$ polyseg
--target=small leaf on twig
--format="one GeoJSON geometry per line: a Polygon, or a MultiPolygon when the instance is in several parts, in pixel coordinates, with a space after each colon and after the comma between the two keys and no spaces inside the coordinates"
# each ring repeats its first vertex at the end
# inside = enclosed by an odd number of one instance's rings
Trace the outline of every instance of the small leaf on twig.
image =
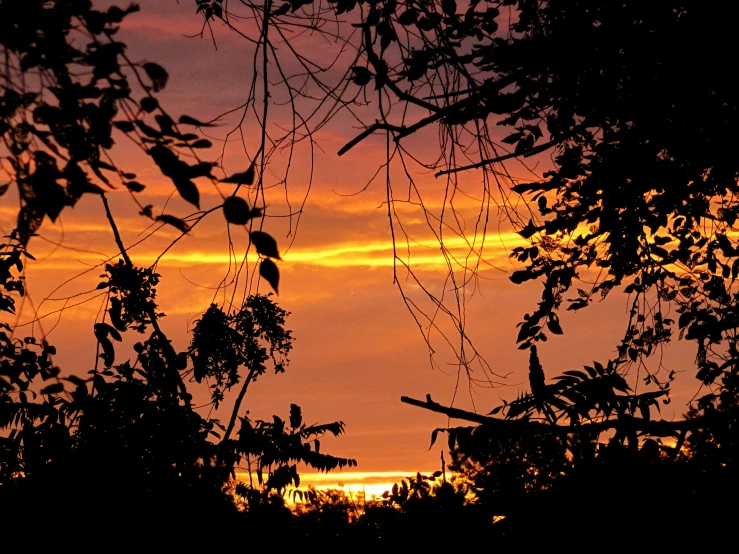
{"type": "Polygon", "coordinates": [[[156,217],[156,220],[173,226],[185,234],[189,231],[189,227],[186,222],[181,219],[171,215],[164,214],[156,217]]]}
{"type": "Polygon", "coordinates": [[[151,80],[152,82],[152,89],[154,92],[158,92],[165,88],[168,80],[168,74],[164,68],[157,64],[149,62],[144,64],[143,68],[151,80]]]}
{"type": "Polygon", "coordinates": [[[198,127],[211,127],[215,125],[209,123],[205,123],[198,120],[190,116],[184,115],[179,118],[179,124],[186,125],[190,125],[198,127]]]}
{"type": "Polygon", "coordinates": [[[251,240],[259,254],[271,258],[280,259],[276,240],[268,234],[260,231],[255,231],[250,234],[251,240]]]}
{"type": "Polygon", "coordinates": [[[173,181],[179,193],[183,199],[199,208],[199,192],[197,186],[192,180],[183,178],[174,178],[173,181]]]}
{"type": "Polygon", "coordinates": [[[256,216],[253,210],[250,209],[248,203],[241,198],[233,196],[226,199],[223,205],[223,212],[226,219],[229,223],[240,225],[244,225],[251,219],[256,216]]]}
{"type": "Polygon", "coordinates": [[[152,97],[148,96],[143,98],[140,102],[141,109],[146,112],[149,113],[153,112],[159,105],[158,100],[152,97]]]}
{"type": "Polygon", "coordinates": [[[234,174],[226,178],[220,181],[224,183],[237,184],[244,184],[249,185],[253,184],[255,177],[255,168],[253,162],[246,172],[243,172],[234,174]]]}
{"type": "Polygon", "coordinates": [[[351,80],[359,86],[364,86],[368,84],[373,77],[373,73],[365,67],[359,66],[355,66],[351,68],[354,74],[354,76],[351,80]]]}
{"type": "Polygon", "coordinates": [[[141,192],[145,189],[145,185],[142,184],[136,181],[127,181],[129,182],[124,182],[124,185],[131,191],[136,193],[141,192]]]}
{"type": "Polygon", "coordinates": [[[269,259],[262,259],[260,265],[260,275],[268,282],[275,292],[279,294],[279,271],[275,263],[269,259]]]}
{"type": "Polygon", "coordinates": [[[212,147],[212,142],[206,139],[200,139],[191,144],[190,145],[191,148],[208,148],[212,147]]]}

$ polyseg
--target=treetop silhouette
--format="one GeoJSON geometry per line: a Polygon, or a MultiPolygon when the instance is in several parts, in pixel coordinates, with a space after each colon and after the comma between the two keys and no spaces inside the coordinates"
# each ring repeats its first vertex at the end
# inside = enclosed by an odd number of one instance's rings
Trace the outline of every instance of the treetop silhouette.
{"type": "Polygon", "coordinates": [[[0,119],[2,170],[17,188],[20,204],[16,229],[5,239],[0,252],[1,312],[15,315],[17,298],[25,295],[24,259],[33,259],[28,247],[46,217],[53,221],[84,194],[99,195],[119,253],[100,266],[105,269],[97,289],[106,293],[107,305],[93,330],[99,346],[95,366],[63,372],[52,361],[56,351],[44,337],[17,338],[15,326],[0,322],[0,500],[3,515],[20,522],[41,496],[64,498],[70,509],[56,518],[62,523],[83,516],[97,521],[138,505],[142,515],[163,509],[204,514],[211,518],[227,517],[235,511],[229,492],[240,466],[259,482],[245,486],[253,505],[299,481],[297,463],[322,471],[354,466],[357,461],[320,452],[320,436],[343,434],[343,422],[307,426],[297,405],[291,405],[289,420],[256,421],[243,414],[242,403],[247,388],[270,367],[277,373],[285,372],[293,338],[285,326],[288,313],[276,305],[270,295],[250,294],[241,306],[211,306],[195,325],[190,347],[176,352],[163,327],[156,294],[161,280],[154,266],[137,267],[124,244],[105,193],[124,186],[144,216],[160,227],[168,224],[182,232],[177,241],[209,214],[220,210],[231,225],[249,225],[251,242],[261,260],[260,273],[276,291],[279,279],[277,242],[255,224],[264,211],[237,194],[242,191],[255,195],[256,165],[222,181],[230,185],[228,195],[222,194],[212,173],[217,164],[198,158],[211,142],[181,128],[208,125],[184,115],[175,123],[155,97],[167,85],[168,73],[154,62],[132,63],[126,56],[124,44],[115,40],[121,21],[138,7],[95,10],[90,2],[11,1],[0,3],[0,44],[4,61],[0,119]],[[182,218],[138,204],[138,195],[145,189],[134,174],[116,165],[110,154],[115,142],[123,138],[134,141],[172,182],[180,197],[199,210],[182,218]],[[208,390],[215,410],[233,388],[239,387],[238,397],[226,427],[213,412],[204,417],[192,403],[192,389],[201,386],[208,390]],[[200,211],[198,178],[209,179],[224,201],[207,211],[200,211]],[[120,344],[125,333],[140,333],[132,357],[121,362],[120,344]],[[98,506],[106,497],[116,499],[103,513],[98,506]]]}

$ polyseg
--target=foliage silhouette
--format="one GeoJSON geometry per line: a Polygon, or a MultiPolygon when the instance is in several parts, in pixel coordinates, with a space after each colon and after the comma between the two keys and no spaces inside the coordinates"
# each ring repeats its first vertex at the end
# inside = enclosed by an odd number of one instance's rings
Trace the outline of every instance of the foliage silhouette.
{"type": "MultiPolygon", "coordinates": [[[[554,167],[540,179],[512,185],[511,191],[533,200],[529,218],[511,212],[512,221],[531,246],[513,248],[512,256],[527,266],[510,276],[516,284],[539,278],[544,286],[540,304],[519,323],[518,347],[530,350],[530,392],[493,410],[506,416],[504,421],[450,409],[432,402],[410,401],[415,405],[481,423],[493,432],[519,432],[523,441],[542,432],[561,437],[603,435],[603,440],[638,450],[663,437],[675,437],[678,452],[688,436],[704,436],[722,413],[724,428],[735,425],[736,373],[736,294],[732,290],[739,266],[734,231],[738,170],[727,150],[737,111],[731,79],[719,65],[720,52],[728,51],[731,32],[723,23],[709,23],[698,3],[684,2],[645,6],[642,2],[472,2],[463,18],[452,3],[436,5],[435,36],[400,64],[389,64],[398,4],[370,7],[370,13],[382,12],[364,26],[364,53],[374,75],[355,72],[360,85],[385,90],[401,104],[423,104],[431,115],[411,127],[382,123],[395,141],[436,122],[460,136],[466,125],[491,119],[515,131],[501,141],[514,151],[465,165],[453,162],[439,175],[477,168],[494,173],[496,163],[552,150],[554,167]],[[562,306],[576,311],[619,290],[629,295],[631,307],[626,331],[613,358],[556,376],[548,382],[536,351],[549,337],[564,333],[557,314],[562,306]],[[699,386],[713,386],[686,421],[655,420],[661,403],[668,404],[675,371],[660,364],[653,370],[646,362],[676,336],[695,342],[699,386]],[[465,81],[467,89],[443,93],[443,107],[412,97],[400,87],[431,71],[465,81]],[[685,60],[700,60],[707,77],[682,83],[685,60]],[[586,285],[573,299],[565,298],[579,280],[586,285]],[[587,44],[587,53],[570,56],[578,44],[587,44]],[[503,6],[515,11],[512,17],[503,13],[503,6]]],[[[449,429],[451,447],[473,432],[469,429],[449,429]]],[[[527,460],[527,449],[513,442],[511,459],[527,460]]],[[[403,24],[423,28],[427,23],[403,13],[403,24]]],[[[546,454],[561,459],[560,447],[549,446],[546,454]]],[[[471,133],[473,141],[484,139],[480,130],[471,133]]]]}
{"type": "MultiPolygon", "coordinates": [[[[17,297],[25,296],[24,258],[34,259],[26,248],[47,216],[53,221],[84,194],[99,194],[121,257],[108,262],[98,287],[108,298],[108,308],[94,327],[102,364],[84,374],[62,372],[53,362],[55,347],[32,336],[19,340],[12,325],[0,322],[0,515],[5,523],[33,527],[40,523],[29,516],[42,499],[56,499],[65,507],[43,523],[49,528],[81,521],[98,524],[126,516],[133,510],[145,520],[166,514],[169,522],[192,517],[204,524],[227,523],[239,515],[231,493],[242,459],[259,484],[237,484],[237,493],[247,490],[265,500],[275,490],[280,497],[289,483],[299,484],[298,463],[322,471],[355,466],[357,461],[320,452],[320,437],[326,434],[343,434],[343,422],[306,426],[299,407],[291,404],[288,425],[275,415],[272,424],[239,416],[245,389],[271,365],[277,374],[285,371],[293,341],[285,326],[288,313],[277,306],[269,295],[250,294],[239,309],[211,306],[196,324],[189,349],[177,353],[160,324],[161,314],[156,300],[159,277],[154,267],[137,267],[126,250],[104,192],[117,182],[129,190],[133,200],[146,187],[133,174],[118,167],[109,155],[118,131],[147,153],[185,201],[200,209],[200,193],[194,179],[206,178],[217,184],[211,172],[217,164],[200,160],[195,151],[210,148],[210,142],[179,128],[184,125],[206,126],[187,115],[176,124],[154,96],[167,86],[168,73],[156,63],[133,64],[125,55],[125,45],[114,38],[124,17],[139,8],[96,10],[89,1],[11,1],[0,4],[0,46],[4,58],[0,121],[3,171],[18,189],[20,204],[16,229],[0,247],[0,312],[15,314],[17,297]],[[227,428],[211,415],[204,417],[191,405],[193,386],[207,386],[215,409],[234,386],[242,385],[227,428]],[[133,359],[115,362],[124,332],[141,333],[133,359]],[[135,85],[144,93],[140,101],[133,100],[135,85]],[[230,438],[238,419],[238,439],[230,438]]],[[[185,233],[206,216],[222,209],[229,224],[250,225],[264,213],[237,195],[242,185],[251,185],[256,172],[253,163],[231,195],[216,207],[181,218],[166,213],[155,215],[151,206],[141,206],[141,215],[185,233]]],[[[268,267],[261,270],[272,287],[278,289],[279,271],[271,258],[280,259],[276,241],[264,231],[251,230],[254,246],[268,267]]]]}
{"type": "MultiPolygon", "coordinates": [[[[0,104],[0,134],[3,140],[3,163],[0,170],[17,187],[21,205],[17,220],[18,237],[24,245],[40,227],[45,216],[54,222],[65,208],[74,206],[84,194],[100,194],[123,187],[129,191],[141,214],[162,226],[169,224],[184,234],[209,214],[222,209],[228,222],[243,226],[263,217],[263,211],[237,196],[243,185],[252,185],[255,173],[253,162],[230,196],[224,195],[217,187],[218,179],[212,174],[218,164],[199,159],[199,151],[211,148],[211,142],[183,129],[189,126],[199,128],[209,126],[185,114],[176,122],[163,108],[155,96],[167,86],[168,75],[165,69],[153,62],[133,63],[126,54],[126,45],[115,39],[124,18],[139,9],[134,3],[124,9],[114,5],[103,11],[94,9],[91,0],[74,0],[70,2],[34,0],[10,0],[0,5],[0,46],[5,61],[2,74],[4,82],[0,104]],[[134,173],[119,168],[111,156],[115,142],[122,139],[130,141],[149,156],[163,174],[170,179],[180,196],[199,211],[180,217],[165,213],[155,214],[152,205],[140,205],[136,195],[146,189],[134,173]],[[196,179],[209,179],[223,200],[223,204],[204,211],[200,210],[200,190],[196,179]]],[[[278,257],[276,245],[263,255],[268,261],[269,282],[276,291],[279,278],[278,268],[268,257],[278,257]]],[[[260,231],[260,243],[275,241],[269,235],[260,231]]],[[[9,191],[8,183],[0,188],[0,197],[9,191]]],[[[234,183],[232,177],[222,182],[234,183]]]]}
{"type": "MultiPolygon", "coordinates": [[[[237,440],[228,437],[241,404],[236,404],[229,429],[224,428],[216,418],[205,418],[193,409],[184,379],[192,373],[194,383],[213,381],[211,392],[215,403],[223,399],[223,392],[241,381],[240,371],[248,370],[244,387],[266,371],[265,361],[272,358],[275,372],[284,372],[287,359],[280,356],[291,349],[291,333],[283,328],[287,314],[266,295],[249,297],[242,311],[227,317],[214,304],[198,323],[189,351],[177,353],[159,327],[153,286],[142,288],[136,276],[145,275],[148,283],[156,283],[156,275],[131,268],[125,280],[117,274],[126,264],[110,265],[107,285],[125,300],[117,327],[124,333],[126,324],[142,334],[147,324],[155,328],[147,339],[134,345],[137,359],[116,364],[114,341],[122,340],[118,329],[105,323],[96,324],[95,332],[101,346],[104,369],[89,370],[88,376],[62,375],[51,359],[56,350],[44,341],[38,344],[34,338],[13,339],[11,327],[3,322],[0,334],[0,425],[8,434],[0,438],[0,506],[22,514],[21,506],[37,503],[39,495],[59,495],[75,504],[75,517],[97,518],[95,504],[111,494],[124,510],[140,504],[153,512],[164,508],[208,512],[215,519],[234,507],[225,491],[242,459],[249,459],[248,471],[255,474],[265,493],[275,490],[282,494],[289,484],[299,485],[297,466],[300,462],[321,472],[356,465],[356,461],[320,452],[319,438],[327,433],[339,436],[344,430],[343,422],[306,426],[299,407],[292,404],[287,424],[276,415],[273,422],[252,421],[242,416],[237,440]],[[224,326],[231,330],[225,352],[210,339],[214,333],[223,333],[224,326]],[[188,352],[195,363],[188,369],[188,352]]],[[[22,256],[28,256],[20,238],[12,236],[0,259],[3,310],[12,314],[15,302],[10,293],[23,293],[23,281],[13,275],[22,268],[22,256]]],[[[235,492],[244,495],[248,485],[239,484],[235,492]]]]}
{"type": "MultiPolygon", "coordinates": [[[[733,51],[733,18],[719,17],[694,0],[667,3],[529,0],[419,2],[415,0],[240,2],[255,14],[256,44],[262,54],[263,102],[261,144],[248,169],[220,181],[237,186],[216,209],[201,211],[198,178],[213,181],[215,164],[197,157],[211,142],[179,127],[209,125],[186,115],[174,122],[155,97],[168,84],[167,72],[155,63],[133,64],[115,37],[120,21],[135,8],[97,11],[85,0],[69,2],[7,0],[0,5],[0,44],[6,59],[0,121],[5,151],[2,169],[17,187],[21,202],[16,231],[2,252],[0,311],[14,313],[13,294],[23,294],[22,266],[27,244],[47,216],[53,221],[84,194],[100,194],[122,259],[105,267],[110,319],[94,326],[104,368],[85,378],[61,375],[53,363],[54,347],[33,338],[14,339],[12,326],[2,323],[1,404],[0,495],[16,506],[45,494],[86,499],[108,496],[140,502],[154,513],[163,505],[183,511],[199,506],[214,516],[234,509],[224,490],[241,459],[246,458],[264,489],[234,486],[234,493],[255,519],[295,525],[280,498],[287,486],[299,484],[298,461],[324,471],[356,463],[320,453],[319,435],[343,432],[343,423],[305,427],[299,407],[292,405],[289,420],[253,421],[236,414],[249,384],[266,372],[265,361],[282,371],[292,344],[284,313],[266,296],[252,296],[235,312],[214,305],[199,319],[189,350],[177,353],[160,327],[155,296],[158,277],[152,268],[136,268],[122,243],[104,193],[115,181],[136,197],[145,187],[108,157],[115,133],[122,133],[143,149],[184,200],[199,210],[181,218],[140,205],[141,215],[185,233],[215,210],[233,225],[249,225],[251,242],[261,259],[259,273],[277,291],[279,250],[273,238],[253,226],[266,210],[236,195],[242,190],[263,191],[264,169],[272,153],[312,135],[337,113],[376,97],[379,116],[339,151],[346,154],[375,132],[386,134],[388,162],[412,159],[408,137],[439,126],[439,157],[420,165],[447,179],[447,189],[456,192],[461,171],[480,170],[483,207],[498,187],[506,219],[529,244],[511,252],[524,267],[509,276],[513,284],[541,281],[541,302],[519,325],[518,347],[529,352],[529,390],[485,416],[410,398],[408,403],[480,424],[477,428],[451,427],[443,430],[476,503],[446,482],[431,490],[423,475],[391,491],[384,502],[352,520],[345,501],[329,495],[296,519],[309,522],[308,536],[325,523],[334,539],[337,528],[406,543],[429,527],[480,522],[476,529],[505,541],[547,542],[564,530],[577,545],[598,540],[605,527],[648,522],[659,530],[673,526],[729,529],[731,513],[706,510],[654,515],[650,502],[657,495],[667,504],[712,507],[737,490],[735,471],[739,352],[737,348],[739,252],[736,239],[738,168],[730,151],[738,114],[733,82],[721,54],[733,51]],[[270,36],[292,27],[322,31],[333,21],[355,39],[355,53],[338,86],[324,86],[317,76],[329,71],[317,64],[306,78],[324,93],[325,117],[296,118],[294,128],[275,140],[267,136],[270,63],[282,70],[270,36]],[[560,310],[577,311],[620,290],[630,297],[628,321],[614,357],[548,379],[538,353],[549,339],[566,331],[560,320],[560,310]],[[679,422],[656,419],[660,404],[668,404],[675,371],[648,363],[675,337],[695,343],[697,385],[708,390],[679,422]],[[208,386],[214,406],[240,384],[236,407],[227,426],[194,412],[186,378],[208,386]],[[549,152],[554,167],[538,179],[513,179],[502,164],[549,152]],[[116,344],[129,329],[150,336],[136,345],[136,360],[116,364],[116,344]],[[700,78],[685,78],[685,66],[702,67],[700,78]],[[72,39],[79,34],[91,41],[81,50],[72,39]],[[507,137],[497,140],[493,124],[506,128],[507,137]],[[524,210],[514,204],[519,195],[527,200],[524,210]],[[489,529],[493,515],[507,517],[489,529]]],[[[472,376],[471,362],[480,359],[463,330],[463,292],[454,312],[429,291],[434,310],[451,317],[461,335],[459,361],[475,384],[491,380],[472,376]]],[[[237,31],[227,4],[219,0],[195,0],[206,27],[218,21],[237,31]]],[[[312,97],[292,76],[280,75],[291,99],[312,97]]],[[[451,268],[455,259],[441,241],[455,291],[464,290],[451,268]]],[[[424,337],[438,326],[429,316],[424,337]]],[[[388,170],[388,205],[394,203],[388,170]]]]}
{"type": "Polygon", "coordinates": [[[441,471],[431,475],[416,474],[394,485],[392,491],[386,491],[381,498],[367,499],[363,493],[352,495],[336,489],[326,491],[310,489],[301,494],[302,502],[298,502],[293,519],[286,524],[292,535],[301,540],[309,539],[334,548],[341,547],[351,541],[366,546],[384,547],[389,549],[449,546],[459,545],[461,539],[467,542],[491,540],[494,536],[492,521],[478,506],[469,503],[462,488],[440,478],[441,471]]]}
{"type": "MultiPolygon", "coordinates": [[[[498,409],[509,420],[590,426],[582,432],[619,428],[619,441],[635,431],[656,437],[675,436],[702,425],[698,418],[673,425],[657,420],[660,404],[667,404],[676,372],[655,357],[675,338],[695,342],[698,386],[724,390],[736,369],[736,293],[731,289],[739,272],[735,237],[737,170],[729,150],[737,112],[732,81],[721,65],[721,53],[732,49],[729,18],[718,23],[695,1],[660,4],[515,0],[456,2],[381,1],[377,2],[287,2],[280,4],[241,1],[263,25],[244,29],[221,2],[196,2],[206,27],[218,23],[246,37],[263,56],[260,72],[281,71],[284,61],[272,42],[301,26],[333,37],[356,54],[344,68],[341,84],[330,85],[319,62],[307,79],[316,86],[315,94],[294,84],[299,77],[284,73],[279,83],[296,107],[301,98],[311,110],[336,105],[368,123],[339,153],[350,152],[375,132],[387,135],[387,164],[400,163],[416,196],[436,237],[447,237],[457,229],[443,211],[455,214],[453,203],[436,215],[425,208],[422,188],[409,173],[414,163],[447,179],[447,198],[454,198],[461,172],[479,169],[481,210],[478,220],[487,222],[493,187],[498,189],[504,217],[530,245],[513,248],[511,257],[525,266],[509,276],[516,285],[538,279],[543,287],[540,303],[519,323],[518,347],[530,350],[530,393],[498,409]],[[619,291],[628,294],[630,308],[625,333],[617,343],[615,357],[548,379],[534,348],[566,330],[560,322],[560,311],[578,311],[619,291]],[[547,152],[550,170],[526,180],[511,177],[503,162],[529,159],[547,152]],[[437,158],[420,163],[409,138],[436,129],[441,139],[437,158]],[[686,59],[703,68],[706,77],[683,82],[686,59]],[[367,103],[375,109],[359,111],[367,103]]],[[[435,313],[449,316],[460,333],[458,360],[473,385],[492,385],[490,371],[464,332],[464,295],[456,294],[451,308],[422,285],[435,313]],[[482,363],[482,373],[474,375],[472,363],[482,363]]],[[[464,281],[450,269],[449,284],[457,292],[473,281],[476,270],[449,253],[449,267],[464,265],[464,281]]],[[[425,335],[439,329],[434,315],[419,314],[417,302],[405,299],[425,335]]],[[[391,177],[387,172],[388,206],[394,204],[391,177]]],[[[409,264],[395,252],[396,266],[407,270],[409,264]]],[[[298,128],[313,140],[304,116],[298,128]]],[[[314,124],[317,131],[332,117],[331,112],[314,124]]],[[[467,259],[480,260],[481,254],[473,246],[467,259]]],[[[267,106],[271,90],[266,82],[262,100],[267,106]]],[[[286,55],[308,60],[289,46],[286,55]]]]}
{"type": "MultiPolygon", "coordinates": [[[[536,280],[542,284],[541,302],[519,323],[518,347],[529,352],[529,391],[483,415],[405,397],[404,402],[481,424],[478,428],[448,428],[451,449],[471,449],[468,470],[502,505],[535,494],[520,507],[530,525],[530,506],[549,498],[547,531],[575,524],[564,517],[598,502],[588,482],[609,480],[607,519],[638,521],[653,517],[642,504],[628,516],[631,506],[657,491],[674,504],[695,497],[707,505],[717,500],[705,475],[722,475],[728,490],[736,490],[730,467],[735,449],[738,355],[735,281],[739,273],[736,233],[738,168],[731,150],[738,110],[732,77],[723,66],[724,53],[732,51],[732,17],[718,17],[693,0],[662,3],[554,0],[442,1],[389,0],[374,2],[286,2],[280,6],[242,2],[278,33],[301,21],[321,32],[326,21],[336,19],[339,35],[356,48],[356,56],[342,77],[355,88],[328,87],[327,103],[335,100],[362,119],[357,104],[375,101],[364,130],[338,152],[343,155],[377,132],[387,136],[387,166],[394,160],[403,166],[409,184],[438,238],[455,232],[454,223],[426,209],[422,192],[407,170],[412,161],[447,179],[447,196],[453,198],[462,172],[476,170],[482,183],[480,220],[486,221],[492,188],[499,188],[505,218],[529,244],[512,249],[512,257],[525,266],[509,276],[515,285],[536,280]],[[538,359],[546,341],[566,331],[559,313],[583,309],[620,291],[628,295],[630,312],[613,358],[551,376],[538,359]],[[660,354],[674,338],[695,344],[698,400],[680,421],[659,420],[660,405],[668,405],[676,371],[662,364],[660,354]],[[533,158],[548,152],[553,168],[526,181],[512,177],[504,162],[533,158]],[[430,129],[439,130],[438,158],[419,163],[409,137],[430,129]],[[700,78],[686,78],[685,67],[700,67],[700,78]],[[505,130],[499,140],[495,125],[505,130]]],[[[489,376],[473,377],[471,363],[480,358],[467,339],[462,318],[465,294],[456,294],[456,312],[429,291],[433,312],[449,315],[460,334],[459,362],[475,385],[489,383],[489,376]]],[[[218,20],[239,31],[226,6],[216,12],[213,2],[199,2],[207,26],[218,20]]],[[[428,321],[425,334],[437,328],[433,315],[424,320],[411,300],[407,302],[417,320],[428,321]]],[[[505,524],[525,538],[524,525],[511,516],[505,524]]],[[[451,268],[448,282],[455,291],[464,289],[451,268]]],[[[267,32],[260,32],[257,45],[267,51],[270,44],[267,32]]],[[[592,518],[585,526],[593,540],[600,528],[592,518]]],[[[388,206],[394,203],[389,169],[387,173],[388,206]]],[[[690,516],[707,525],[707,519],[693,510],[690,516]]],[[[396,253],[397,266],[409,267],[396,253]]],[[[449,268],[459,261],[449,253],[449,268]]],[[[669,525],[668,515],[655,524],[669,525]]]]}

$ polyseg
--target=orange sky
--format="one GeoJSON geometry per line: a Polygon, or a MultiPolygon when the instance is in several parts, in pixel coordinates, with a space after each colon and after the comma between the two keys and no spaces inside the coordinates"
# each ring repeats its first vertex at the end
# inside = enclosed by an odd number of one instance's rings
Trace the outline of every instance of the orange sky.
{"type": "MultiPolygon", "coordinates": [[[[357,133],[349,119],[341,117],[318,136],[323,152],[316,152],[313,184],[297,234],[288,238],[287,219],[268,219],[265,228],[277,238],[283,253],[293,241],[280,266],[282,274],[280,304],[292,313],[289,324],[297,340],[286,375],[267,375],[247,394],[246,405],[254,419],[287,413],[291,401],[301,405],[308,422],[343,420],[347,425],[346,436],[326,443],[326,451],[356,458],[363,472],[412,472],[438,469],[440,444],[428,451],[430,431],[448,423],[445,417],[401,404],[400,395],[422,398],[429,392],[436,401],[486,412],[525,386],[527,355],[515,349],[516,323],[535,306],[540,290],[536,283],[516,287],[506,277],[513,268],[506,251],[522,242],[508,227],[498,228],[498,214],[491,213],[491,230],[486,242],[478,287],[467,303],[466,318],[469,333],[495,373],[509,375],[500,388],[470,390],[466,378],[460,378],[439,336],[435,340],[440,368],[431,368],[426,347],[392,280],[392,249],[383,182],[375,182],[360,196],[342,196],[362,189],[384,158],[384,140],[375,138],[341,158],[334,153],[357,133]]],[[[157,61],[168,69],[171,81],[160,99],[170,113],[186,113],[204,121],[241,103],[251,60],[248,44],[217,28],[218,52],[209,41],[184,37],[200,29],[191,1],[144,3],[141,13],[133,15],[121,34],[133,59],[157,61]]],[[[28,266],[28,282],[32,300],[40,307],[44,328],[59,351],[57,361],[64,370],[82,374],[94,364],[95,341],[91,326],[101,306],[102,297],[55,315],[66,297],[94,288],[101,270],[94,269],[54,292],[59,284],[116,252],[98,197],[87,197],[55,225],[45,222],[40,234],[69,248],[54,248],[42,239],[33,239],[29,250],[40,260],[28,266]]],[[[221,303],[224,295],[213,292],[228,270],[229,260],[225,219],[215,212],[161,260],[160,307],[167,314],[163,326],[178,347],[185,348],[189,324],[214,300],[221,303]]],[[[548,376],[612,355],[626,321],[626,297],[622,294],[582,312],[562,315],[563,336],[551,339],[540,352],[548,376]]],[[[407,205],[401,208],[406,229],[413,240],[410,260],[421,280],[437,293],[442,290],[446,264],[419,211],[407,205]]],[[[148,186],[139,201],[161,207],[173,189],[143,157],[125,146],[114,152],[148,186]]],[[[139,240],[148,225],[124,192],[109,194],[127,246],[139,240]]],[[[176,232],[166,230],[129,251],[135,263],[148,266],[176,232]]],[[[298,205],[307,191],[307,151],[299,151],[289,191],[291,203],[298,205]]],[[[667,351],[664,363],[687,373],[686,380],[692,388],[693,353],[683,346],[667,351]]],[[[663,407],[664,418],[678,417],[695,389],[687,387],[674,393],[672,405],[663,407]]],[[[414,176],[438,208],[442,184],[425,174],[414,176]]],[[[226,173],[243,170],[249,163],[233,144],[224,163],[226,173]]],[[[0,203],[1,230],[9,232],[15,207],[10,193],[0,203]]],[[[282,192],[274,191],[268,199],[271,214],[287,213],[282,192]]],[[[475,216],[475,201],[460,201],[458,207],[470,230],[475,216]]],[[[219,204],[219,197],[206,184],[201,187],[203,209],[219,204]]],[[[453,254],[463,256],[468,249],[460,238],[446,242],[453,254]]],[[[175,197],[168,206],[172,213],[187,214],[185,204],[175,197]]],[[[468,175],[462,187],[476,196],[475,174],[468,175]]],[[[402,281],[411,297],[421,299],[420,290],[410,281],[402,281]]],[[[235,245],[245,245],[245,230],[232,228],[235,245]]],[[[69,298],[68,306],[88,297],[69,298]]],[[[137,340],[129,331],[126,341],[137,340]]]]}

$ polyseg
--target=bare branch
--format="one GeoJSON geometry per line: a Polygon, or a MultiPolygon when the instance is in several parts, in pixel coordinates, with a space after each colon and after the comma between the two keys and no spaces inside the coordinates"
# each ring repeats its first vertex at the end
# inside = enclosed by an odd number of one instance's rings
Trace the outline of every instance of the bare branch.
{"type": "Polygon", "coordinates": [[[639,432],[653,436],[680,436],[684,431],[704,428],[707,423],[704,418],[698,418],[678,421],[656,420],[648,420],[631,417],[614,420],[609,420],[578,425],[558,425],[548,424],[527,420],[506,420],[478,414],[456,408],[444,406],[428,399],[424,401],[402,396],[401,402],[435,412],[445,414],[451,418],[464,420],[511,432],[519,433],[523,435],[542,434],[554,434],[563,436],[575,433],[599,433],[610,430],[616,430],[628,433],[639,432]]]}

